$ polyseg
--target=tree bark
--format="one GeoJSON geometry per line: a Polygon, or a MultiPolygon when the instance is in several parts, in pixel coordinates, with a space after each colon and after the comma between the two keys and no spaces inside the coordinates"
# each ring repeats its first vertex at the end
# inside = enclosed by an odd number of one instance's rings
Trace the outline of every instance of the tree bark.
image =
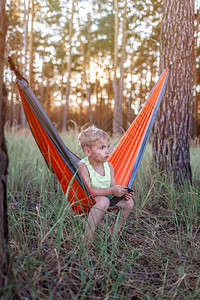
{"type": "Polygon", "coordinates": [[[71,73],[72,53],[71,55],[72,48],[72,44],[73,28],[73,20],[75,9],[75,1],[77,0],[72,0],[72,9],[70,22],[69,27],[69,59],[67,67],[67,74],[68,76],[66,88],[66,101],[64,111],[63,120],[63,124],[62,129],[65,130],[66,128],[67,120],[69,100],[70,85],[71,73]]]}
{"type": "Polygon", "coordinates": [[[64,99],[65,95],[64,80],[64,63],[62,60],[61,65],[61,104],[59,108],[58,109],[58,129],[61,130],[62,128],[62,116],[63,106],[62,102],[64,99]]]}
{"type": "MultiPolygon", "coordinates": [[[[26,8],[26,0],[24,0],[24,75],[26,78],[27,62],[27,39],[28,23],[28,12],[29,8],[30,7],[26,8]]],[[[22,103],[21,105],[21,128],[25,128],[26,126],[26,118],[25,114],[22,103]]]]}
{"type": "MultiPolygon", "coordinates": [[[[93,123],[92,111],[91,100],[91,85],[89,77],[89,73],[87,73],[87,71],[89,72],[90,58],[91,52],[90,54],[91,46],[91,32],[88,33],[88,50],[84,49],[86,48],[84,43],[81,38],[82,33],[80,28],[80,38],[81,48],[83,59],[82,67],[83,71],[83,82],[85,86],[86,92],[86,96],[88,104],[88,119],[90,124],[92,125],[93,123]]],[[[79,21],[79,26],[81,29],[80,19],[79,21]]],[[[89,24],[91,24],[91,20],[89,18],[89,24]]]]}
{"type": "Polygon", "coordinates": [[[171,67],[167,87],[161,105],[155,124],[153,144],[153,160],[158,167],[160,171],[166,171],[167,175],[172,175],[176,183],[182,182],[182,178],[191,184],[192,178],[190,162],[189,143],[190,124],[191,120],[192,102],[193,52],[194,15],[194,0],[165,0],[163,4],[164,13],[161,31],[160,54],[160,71],[169,66],[170,60],[173,63],[171,67]]]}
{"type": "Polygon", "coordinates": [[[114,104],[113,123],[113,132],[115,133],[120,131],[120,124],[117,117],[118,116],[119,108],[118,103],[119,89],[117,77],[118,58],[118,44],[119,26],[119,19],[118,15],[119,13],[118,0],[116,0],[114,1],[115,5],[115,28],[114,37],[115,35],[114,42],[114,78],[113,82],[114,100],[114,104]]]}
{"type": "Polygon", "coordinates": [[[127,23],[127,0],[125,0],[124,6],[123,21],[122,43],[121,50],[120,70],[119,88],[118,107],[118,112],[117,117],[119,124],[119,128],[122,129],[123,127],[123,110],[124,94],[123,96],[124,90],[124,65],[126,58],[126,52],[125,47],[126,49],[127,23]]]}
{"type": "Polygon", "coordinates": [[[198,89],[197,91],[198,87],[199,81],[198,83],[199,76],[198,74],[199,70],[196,66],[199,58],[198,47],[199,49],[199,36],[200,16],[200,11],[198,8],[195,15],[195,27],[194,29],[196,34],[194,36],[194,60],[193,64],[194,78],[194,87],[193,106],[192,120],[191,129],[191,137],[194,138],[198,136],[198,89]]]}
{"type": "Polygon", "coordinates": [[[7,248],[8,240],[8,231],[7,208],[7,173],[8,161],[7,150],[4,135],[4,129],[6,110],[6,103],[7,93],[4,85],[3,84],[4,57],[5,47],[5,40],[7,28],[7,19],[5,10],[6,0],[1,0],[0,5],[0,46],[1,44],[0,51],[0,289],[7,284],[8,279],[9,263],[8,246],[7,248]]]}
{"type": "Polygon", "coordinates": [[[34,15],[34,0],[32,0],[31,3],[31,26],[30,37],[30,41],[29,45],[30,43],[29,56],[29,85],[32,89],[33,87],[33,39],[34,41],[33,32],[34,15]]]}

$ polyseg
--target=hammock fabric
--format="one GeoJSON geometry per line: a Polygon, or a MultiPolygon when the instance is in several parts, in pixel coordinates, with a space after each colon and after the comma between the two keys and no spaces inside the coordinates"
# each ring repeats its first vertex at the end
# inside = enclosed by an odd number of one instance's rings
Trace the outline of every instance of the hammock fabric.
{"type": "MultiPolygon", "coordinates": [[[[49,168],[55,173],[68,200],[71,205],[72,209],[80,214],[89,212],[90,208],[96,203],[89,188],[80,174],[78,170],[77,165],[80,159],[65,146],[62,140],[33,92],[30,88],[27,81],[22,77],[9,57],[11,68],[15,73],[17,77],[17,83],[24,110],[32,132],[40,150],[49,168]]],[[[112,163],[115,171],[116,183],[131,188],[137,172],[151,131],[155,120],[166,85],[169,71],[167,68],[162,74],[152,90],[149,96],[139,114],[124,135],[118,144],[109,156],[108,161],[112,163]]]]}

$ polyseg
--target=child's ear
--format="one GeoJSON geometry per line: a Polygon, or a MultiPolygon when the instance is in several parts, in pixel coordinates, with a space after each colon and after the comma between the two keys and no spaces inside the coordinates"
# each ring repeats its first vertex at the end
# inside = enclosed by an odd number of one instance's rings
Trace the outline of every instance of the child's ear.
{"type": "Polygon", "coordinates": [[[88,147],[84,147],[84,149],[83,149],[85,154],[87,155],[85,156],[90,156],[91,152],[90,148],[88,147]]]}

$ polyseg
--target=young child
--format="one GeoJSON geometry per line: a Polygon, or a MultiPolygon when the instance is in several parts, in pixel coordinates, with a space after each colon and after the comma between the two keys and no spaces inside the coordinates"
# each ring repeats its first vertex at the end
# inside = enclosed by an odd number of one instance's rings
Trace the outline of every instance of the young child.
{"type": "MultiPolygon", "coordinates": [[[[122,218],[119,219],[116,229],[116,235],[122,227],[124,221],[127,219],[133,207],[133,201],[132,199],[133,193],[128,193],[124,186],[117,185],[115,179],[114,173],[114,169],[111,163],[107,162],[108,156],[109,154],[110,138],[108,134],[102,130],[95,127],[96,126],[92,126],[82,131],[79,136],[79,141],[82,148],[86,156],[86,157],[79,162],[79,170],[82,176],[91,190],[92,194],[96,201],[95,205],[90,210],[86,227],[84,238],[89,238],[89,240],[92,240],[95,231],[104,214],[110,206],[110,201],[108,196],[112,195],[115,196],[120,197],[124,196],[123,200],[120,200],[116,205],[120,208],[122,208],[122,218]]],[[[115,227],[114,223],[109,229],[110,233],[113,234],[115,227]]]]}

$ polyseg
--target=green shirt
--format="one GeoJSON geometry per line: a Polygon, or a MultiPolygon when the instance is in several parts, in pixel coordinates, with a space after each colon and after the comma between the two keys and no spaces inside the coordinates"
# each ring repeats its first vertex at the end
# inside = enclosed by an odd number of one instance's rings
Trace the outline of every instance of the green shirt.
{"type": "Polygon", "coordinates": [[[87,155],[85,158],[80,161],[80,163],[84,163],[86,166],[88,170],[90,178],[91,186],[93,188],[106,188],[110,187],[111,183],[111,179],[110,168],[108,162],[103,163],[104,167],[104,171],[105,175],[103,176],[96,172],[91,165],[89,161],[87,155]]]}

